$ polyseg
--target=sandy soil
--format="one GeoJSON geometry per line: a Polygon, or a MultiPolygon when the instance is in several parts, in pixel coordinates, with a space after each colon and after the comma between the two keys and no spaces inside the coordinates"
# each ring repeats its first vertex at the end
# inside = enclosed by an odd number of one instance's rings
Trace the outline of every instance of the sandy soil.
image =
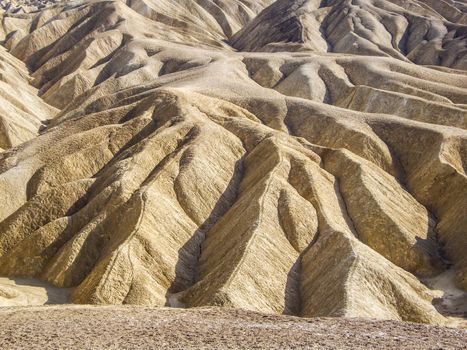
{"type": "Polygon", "coordinates": [[[429,279],[425,279],[423,282],[431,289],[434,297],[433,303],[439,312],[445,316],[448,320],[449,325],[467,329],[467,293],[456,286],[455,279],[455,270],[447,270],[439,275],[429,279]]]}
{"type": "Polygon", "coordinates": [[[63,304],[67,303],[69,299],[70,289],[57,288],[47,283],[34,279],[28,279],[18,278],[12,279],[4,277],[0,277],[0,306],[32,306],[48,304],[63,304]]]}
{"type": "Polygon", "coordinates": [[[438,304],[438,309],[444,314],[449,314],[462,317],[467,317],[467,292],[464,291],[458,288],[455,283],[455,271],[451,270],[448,270],[433,278],[424,281],[434,292],[437,297],[436,303],[438,304]]]}
{"type": "Polygon", "coordinates": [[[118,307],[114,306],[102,307],[80,306],[47,306],[23,308],[0,308],[0,349],[133,349],[166,348],[178,349],[213,348],[233,349],[240,348],[273,348],[277,349],[296,348],[321,349],[465,349],[467,342],[467,330],[438,327],[409,323],[355,319],[324,318],[308,319],[262,314],[238,310],[203,308],[205,309],[155,309],[144,307],[118,307]]]}

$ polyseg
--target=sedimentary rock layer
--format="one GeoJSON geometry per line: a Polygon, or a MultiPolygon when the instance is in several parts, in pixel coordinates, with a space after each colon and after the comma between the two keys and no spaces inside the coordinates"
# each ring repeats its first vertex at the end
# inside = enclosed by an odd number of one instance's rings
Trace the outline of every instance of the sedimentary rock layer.
{"type": "Polygon", "coordinates": [[[466,6],[464,2],[407,1],[190,1],[74,1],[52,4],[41,10],[2,14],[1,30],[4,48],[0,55],[7,85],[20,87],[25,97],[19,100],[3,94],[17,114],[7,113],[10,127],[25,130],[15,140],[1,131],[0,176],[0,275],[38,278],[63,288],[73,288],[72,303],[165,305],[187,307],[213,305],[303,316],[360,316],[434,323],[445,323],[445,316],[434,307],[432,290],[426,280],[452,268],[458,287],[467,290],[467,139],[466,6]]]}

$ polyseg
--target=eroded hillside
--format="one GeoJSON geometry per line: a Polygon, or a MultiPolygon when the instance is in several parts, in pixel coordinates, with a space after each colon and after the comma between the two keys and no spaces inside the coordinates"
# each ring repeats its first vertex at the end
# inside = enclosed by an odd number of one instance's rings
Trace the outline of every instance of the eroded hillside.
{"type": "Polygon", "coordinates": [[[434,285],[438,277],[452,275],[458,299],[464,299],[467,288],[467,32],[467,3],[463,1],[425,1],[180,0],[85,1],[46,4],[45,8],[7,11],[1,16],[1,80],[0,159],[0,276],[37,278],[62,288],[73,288],[71,303],[132,304],[159,306],[222,306],[303,316],[358,316],[443,324],[451,314],[462,316],[463,308],[439,306],[450,292],[434,285]]]}

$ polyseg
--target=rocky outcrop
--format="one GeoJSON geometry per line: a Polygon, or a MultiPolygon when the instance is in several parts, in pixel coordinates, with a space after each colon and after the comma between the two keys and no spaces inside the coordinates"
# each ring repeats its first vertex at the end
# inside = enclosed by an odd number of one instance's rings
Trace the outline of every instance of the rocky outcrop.
{"type": "Polygon", "coordinates": [[[37,90],[29,84],[31,80],[27,69],[23,63],[7,52],[4,48],[0,48],[1,63],[0,68],[0,149],[5,150],[25,142],[37,136],[41,128],[45,126],[44,124],[58,112],[55,108],[49,105],[37,96],[37,90]]]}
{"type": "Polygon", "coordinates": [[[410,60],[421,65],[440,65],[460,69],[466,69],[467,52],[465,48],[467,16],[463,2],[409,1],[392,0],[388,1],[366,0],[351,1],[347,0],[278,0],[247,25],[232,38],[232,45],[239,50],[254,51],[280,51],[287,50],[298,51],[309,50],[319,52],[330,52],[391,57],[405,61],[410,60]]]}
{"type": "Polygon", "coordinates": [[[0,276],[38,278],[61,288],[72,288],[72,303],[127,304],[182,307],[221,306],[304,316],[359,316],[443,324],[447,310],[438,310],[433,299],[439,296],[423,282],[450,269],[458,287],[467,290],[466,231],[467,78],[463,48],[464,9],[459,2],[442,6],[426,2],[328,1],[140,1],[89,1],[56,4],[40,11],[2,14],[3,52],[0,57],[9,74],[6,87],[21,84],[24,97],[14,105],[22,111],[9,115],[10,125],[33,125],[25,136],[0,147],[0,192],[4,201],[0,208],[0,276]]]}

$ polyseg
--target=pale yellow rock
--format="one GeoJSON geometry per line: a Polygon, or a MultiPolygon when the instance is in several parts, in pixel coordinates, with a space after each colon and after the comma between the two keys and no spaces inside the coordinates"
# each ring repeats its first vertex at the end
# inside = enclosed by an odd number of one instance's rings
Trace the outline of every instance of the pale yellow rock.
{"type": "Polygon", "coordinates": [[[37,136],[40,129],[47,120],[53,117],[57,111],[37,96],[37,90],[30,85],[30,79],[26,66],[20,61],[7,52],[3,47],[0,47],[0,136],[0,148],[5,149],[16,146],[37,136]]]}
{"type": "MultiPolygon", "coordinates": [[[[72,303],[123,304],[183,307],[214,305],[301,316],[339,316],[379,318],[441,324],[456,311],[437,305],[438,286],[429,283],[435,276],[449,274],[460,299],[467,289],[467,123],[467,58],[465,48],[466,7],[459,2],[411,1],[217,0],[151,1],[89,1],[41,3],[17,2],[1,13],[0,37],[5,48],[0,48],[0,276],[40,279],[71,293],[72,303]]],[[[29,303],[17,286],[0,286],[0,300],[29,303]]],[[[41,297],[33,303],[47,302],[41,297]]]]}
{"type": "Polygon", "coordinates": [[[392,57],[405,61],[409,59],[417,64],[428,65],[441,65],[459,69],[467,69],[466,53],[464,49],[465,38],[462,29],[467,23],[467,16],[465,12],[465,4],[459,3],[448,4],[443,1],[442,5],[433,0],[423,5],[415,1],[394,1],[361,0],[356,3],[345,0],[278,0],[232,37],[232,44],[236,49],[248,51],[302,51],[333,52],[351,54],[359,54],[392,57]],[[280,21],[276,20],[280,13],[280,21]]]}
{"type": "Polygon", "coordinates": [[[33,279],[11,279],[2,277],[0,280],[0,307],[12,307],[20,306],[24,307],[48,304],[67,304],[69,301],[69,290],[58,288],[41,281],[33,279]]]}

